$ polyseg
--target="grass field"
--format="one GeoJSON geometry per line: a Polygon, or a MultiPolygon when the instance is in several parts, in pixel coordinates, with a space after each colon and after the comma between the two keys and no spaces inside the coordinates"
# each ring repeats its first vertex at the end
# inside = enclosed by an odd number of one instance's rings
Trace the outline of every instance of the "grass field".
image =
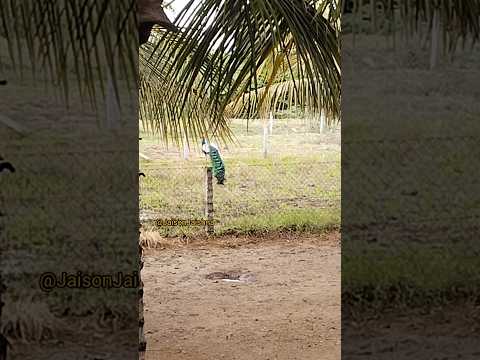
{"type": "Polygon", "coordinates": [[[430,306],[472,299],[478,303],[480,279],[478,275],[478,222],[480,203],[477,190],[478,184],[478,132],[479,96],[478,87],[472,86],[479,81],[478,63],[472,61],[479,49],[469,53],[460,51],[453,64],[442,64],[434,71],[428,70],[428,53],[415,48],[391,50],[380,45],[383,37],[358,37],[355,48],[349,36],[343,41],[342,88],[342,160],[343,191],[342,198],[342,299],[345,311],[353,310],[363,317],[366,308],[373,309],[412,306],[430,306]],[[346,223],[361,224],[358,229],[347,229],[346,223]]]}
{"type": "MultiPolygon", "coordinates": [[[[260,120],[249,121],[248,130],[245,120],[231,120],[232,129],[236,138],[235,143],[219,145],[225,162],[227,180],[224,186],[214,185],[214,218],[217,224],[216,233],[244,233],[283,230],[310,230],[321,229],[340,223],[340,136],[338,128],[322,133],[309,122],[299,119],[282,119],[275,122],[269,140],[267,157],[263,158],[262,141],[263,128],[260,120]]],[[[141,133],[140,151],[152,160],[141,160],[140,169],[147,177],[141,178],[140,205],[142,219],[204,219],[204,186],[205,166],[210,163],[200,152],[200,139],[189,151],[188,159],[184,159],[183,150],[173,147],[167,148],[150,134],[141,133]]],[[[158,231],[165,235],[201,233],[202,227],[163,227],[158,231]]]]}

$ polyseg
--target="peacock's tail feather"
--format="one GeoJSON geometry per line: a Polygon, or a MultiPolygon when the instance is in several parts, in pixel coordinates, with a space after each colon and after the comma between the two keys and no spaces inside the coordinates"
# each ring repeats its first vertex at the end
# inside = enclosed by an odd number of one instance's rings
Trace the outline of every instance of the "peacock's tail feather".
{"type": "Polygon", "coordinates": [[[210,146],[210,155],[212,166],[213,174],[216,178],[218,184],[223,184],[223,183],[225,179],[225,168],[224,163],[218,151],[219,150],[212,146],[210,146]]]}

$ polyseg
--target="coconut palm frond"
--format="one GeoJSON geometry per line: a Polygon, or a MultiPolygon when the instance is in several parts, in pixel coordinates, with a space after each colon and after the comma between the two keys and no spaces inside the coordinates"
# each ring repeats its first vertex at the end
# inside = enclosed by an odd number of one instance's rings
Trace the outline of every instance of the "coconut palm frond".
{"type": "Polygon", "coordinates": [[[371,24],[370,29],[374,32],[379,31],[382,24],[387,24],[386,32],[391,36],[395,36],[397,24],[402,24],[402,32],[406,35],[403,39],[408,40],[415,35],[430,36],[435,29],[435,18],[439,19],[439,28],[444,45],[444,49],[455,50],[456,44],[460,39],[464,44],[469,37],[474,42],[478,41],[480,34],[480,0],[446,0],[390,1],[370,0],[366,1],[354,0],[351,9],[345,0],[342,6],[345,11],[354,13],[353,19],[356,24],[353,28],[354,32],[359,32],[358,21],[366,21],[371,24]]]}
{"type": "Polygon", "coordinates": [[[297,60],[302,65],[295,68],[290,64],[288,56],[280,62],[289,68],[289,72],[309,84],[311,103],[324,107],[331,113],[338,114],[340,97],[340,54],[337,28],[323,15],[324,9],[319,5],[333,2],[298,0],[199,0],[188,3],[175,22],[181,30],[177,45],[169,47],[158,45],[154,51],[159,56],[154,66],[171,75],[171,84],[183,84],[183,88],[170,99],[180,113],[187,103],[189,94],[194,90],[205,96],[209,111],[215,118],[225,113],[227,105],[244,93],[260,88],[258,70],[274,57],[291,52],[290,47],[294,48],[297,60]],[[168,65],[160,59],[173,59],[168,65]],[[321,79],[321,89],[319,89],[317,79],[321,79]]]}
{"type": "Polygon", "coordinates": [[[421,22],[427,23],[431,26],[435,11],[439,11],[441,15],[443,27],[444,31],[454,31],[463,36],[469,34],[478,39],[480,32],[480,1],[476,0],[444,0],[440,1],[430,0],[424,0],[412,2],[404,2],[398,4],[399,10],[404,10],[399,13],[405,17],[410,17],[415,18],[417,24],[421,22]]]}
{"type": "MultiPolygon", "coordinates": [[[[172,46],[179,41],[176,37],[168,37],[171,45],[165,44],[167,40],[154,34],[153,42],[145,45],[140,53],[139,67],[140,71],[140,84],[139,95],[142,100],[140,104],[140,119],[145,130],[159,135],[167,144],[171,139],[178,145],[186,140],[203,138],[208,136],[214,128],[218,129],[218,135],[224,140],[230,140],[232,135],[227,125],[227,119],[221,114],[212,114],[208,108],[207,96],[197,90],[196,86],[192,88],[182,109],[178,109],[171,100],[181,91],[184,84],[172,81],[171,74],[164,70],[172,66],[172,58],[159,58],[154,52],[156,42],[163,42],[162,46],[172,46]]],[[[202,81],[201,73],[196,82],[202,81]]],[[[202,74],[205,69],[207,61],[201,70],[202,74]]]]}
{"type": "MultiPolygon", "coordinates": [[[[307,112],[313,115],[323,113],[332,114],[322,101],[329,96],[324,93],[326,88],[321,79],[311,79],[315,81],[307,81],[302,60],[298,55],[291,38],[286,41],[286,46],[284,50],[273,51],[268,60],[264,62],[257,72],[260,88],[246,93],[239,93],[226,108],[228,115],[237,117],[242,116],[253,117],[258,116],[266,119],[269,112],[292,107],[298,107],[302,108],[307,112]],[[311,95],[316,93],[321,95],[319,98],[311,95]]],[[[333,114],[331,118],[336,118],[333,114]]]]}
{"type": "MultiPolygon", "coordinates": [[[[251,118],[260,114],[260,118],[267,118],[268,113],[283,110],[290,108],[300,108],[311,116],[319,118],[322,112],[326,115],[327,124],[333,124],[338,122],[338,117],[321,108],[317,108],[311,97],[311,82],[304,79],[299,80],[289,80],[276,83],[268,87],[263,87],[245,94],[228,105],[226,109],[227,116],[233,118],[251,118]]],[[[322,86],[321,81],[316,81],[317,92],[321,92],[322,86]]]]}
{"type": "MultiPolygon", "coordinates": [[[[138,50],[137,28],[135,14],[135,0],[119,0],[115,1],[103,0],[42,0],[36,1],[24,0],[8,1],[0,1],[0,34],[3,39],[8,58],[13,66],[22,74],[29,65],[34,77],[38,74],[38,70],[46,71],[48,79],[53,85],[61,88],[67,101],[71,86],[78,86],[82,96],[89,96],[92,103],[96,102],[99,80],[107,78],[107,71],[113,80],[120,78],[128,79],[130,84],[134,85],[137,76],[138,50]]],[[[100,81],[100,90],[104,92],[103,83],[100,81]]]]}
{"type": "Polygon", "coordinates": [[[476,0],[444,0],[440,1],[424,0],[412,5],[408,7],[404,7],[402,13],[404,18],[411,19],[415,26],[409,33],[422,32],[430,33],[431,42],[436,37],[440,38],[442,42],[445,54],[455,52],[459,40],[465,45],[469,37],[472,41],[472,45],[479,40],[480,32],[480,1],[476,0]],[[438,25],[435,23],[438,18],[438,25]]]}

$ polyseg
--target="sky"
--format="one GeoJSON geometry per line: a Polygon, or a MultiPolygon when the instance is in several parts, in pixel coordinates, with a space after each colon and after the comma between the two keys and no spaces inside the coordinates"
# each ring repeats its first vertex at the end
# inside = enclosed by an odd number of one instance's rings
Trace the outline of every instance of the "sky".
{"type": "Polygon", "coordinates": [[[173,21],[183,7],[187,4],[189,0],[164,0],[164,4],[169,4],[170,6],[169,7],[165,9],[165,12],[171,21],[173,21]],[[171,7],[172,9],[169,8],[171,7]]]}
{"type": "MultiPolygon", "coordinates": [[[[165,12],[169,19],[173,22],[182,9],[183,9],[190,0],[164,0],[163,4],[168,6],[164,8],[165,12]]],[[[191,8],[190,12],[193,12],[194,7],[201,1],[199,0],[194,0],[195,5],[191,8]]],[[[212,18],[207,21],[205,26],[208,26],[213,20],[212,18]]],[[[185,23],[183,22],[178,25],[183,26],[184,24],[185,23]]],[[[184,21],[187,20],[184,17],[184,21]]],[[[215,44],[214,47],[216,46],[215,44]]]]}

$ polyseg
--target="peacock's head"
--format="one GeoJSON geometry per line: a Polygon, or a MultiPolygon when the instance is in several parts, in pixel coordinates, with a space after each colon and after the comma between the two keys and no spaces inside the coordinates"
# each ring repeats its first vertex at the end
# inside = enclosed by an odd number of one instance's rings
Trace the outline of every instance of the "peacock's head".
{"type": "Polygon", "coordinates": [[[209,147],[208,143],[207,143],[206,139],[202,139],[202,152],[203,150],[204,154],[208,154],[210,150],[209,147]]]}

